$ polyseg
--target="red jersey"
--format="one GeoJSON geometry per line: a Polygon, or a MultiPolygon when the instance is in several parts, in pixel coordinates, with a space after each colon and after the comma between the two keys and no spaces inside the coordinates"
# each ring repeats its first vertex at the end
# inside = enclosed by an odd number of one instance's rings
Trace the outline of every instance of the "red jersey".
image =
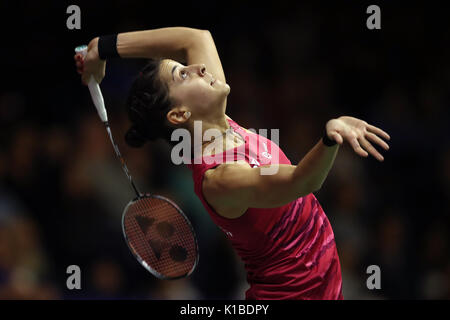
{"type": "MultiPolygon", "coordinates": [[[[188,165],[193,174],[195,192],[201,201],[214,222],[225,232],[233,247],[245,264],[248,282],[250,286],[246,293],[246,298],[251,300],[260,299],[343,299],[341,271],[333,232],[329,222],[318,201],[312,193],[277,208],[248,208],[242,216],[232,219],[221,216],[208,204],[203,195],[202,183],[205,172],[225,162],[225,151],[220,162],[215,154],[215,162],[211,163],[207,158],[212,156],[204,156],[199,164],[193,163],[188,165]]],[[[244,129],[232,120],[228,119],[231,128],[246,140],[245,144],[233,149],[233,160],[245,160],[251,167],[272,164],[292,164],[289,160],[274,142],[262,136],[244,129]]]]}

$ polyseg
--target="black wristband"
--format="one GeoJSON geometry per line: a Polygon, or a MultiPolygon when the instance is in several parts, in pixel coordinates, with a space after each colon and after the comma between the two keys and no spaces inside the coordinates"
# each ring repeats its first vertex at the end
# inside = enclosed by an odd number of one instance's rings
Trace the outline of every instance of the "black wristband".
{"type": "Polygon", "coordinates": [[[325,133],[322,139],[323,144],[326,146],[330,147],[335,145],[338,143],[334,140],[330,139],[326,133],[325,133]]]}
{"type": "Polygon", "coordinates": [[[103,60],[114,58],[120,58],[120,57],[117,50],[117,34],[110,34],[112,35],[108,35],[100,36],[98,42],[98,51],[100,59],[103,60]]]}

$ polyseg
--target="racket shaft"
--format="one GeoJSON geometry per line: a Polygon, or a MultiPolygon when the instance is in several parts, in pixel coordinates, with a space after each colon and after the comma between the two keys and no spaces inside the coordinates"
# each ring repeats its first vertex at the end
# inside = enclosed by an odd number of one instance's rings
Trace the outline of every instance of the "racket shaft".
{"type": "Polygon", "coordinates": [[[130,173],[122,156],[117,145],[115,143],[113,139],[111,130],[108,124],[108,122],[105,122],[107,132],[108,132],[109,137],[112,144],[117,157],[120,161],[123,169],[131,185],[137,196],[138,197],[140,197],[140,193],[135,185],[130,173]]]}
{"type": "MultiPolygon", "coordinates": [[[[98,114],[102,121],[104,123],[115,152],[121,163],[122,167],[130,182],[133,189],[138,197],[140,197],[140,194],[133,181],[128,169],[122,156],[119,151],[118,147],[114,142],[111,131],[109,126],[108,119],[103,97],[98,83],[97,83],[92,75],[89,80],[88,86],[92,100],[97,110],[98,114]]],[[[75,53],[81,53],[84,58],[87,54],[87,48],[86,44],[75,48],[75,53]]]]}

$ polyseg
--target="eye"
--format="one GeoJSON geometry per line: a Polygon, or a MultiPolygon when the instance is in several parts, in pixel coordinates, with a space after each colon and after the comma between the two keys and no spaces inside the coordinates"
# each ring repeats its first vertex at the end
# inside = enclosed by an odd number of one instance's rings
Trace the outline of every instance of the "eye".
{"type": "Polygon", "coordinates": [[[180,77],[184,80],[186,79],[188,74],[185,70],[181,70],[180,73],[180,77]]]}

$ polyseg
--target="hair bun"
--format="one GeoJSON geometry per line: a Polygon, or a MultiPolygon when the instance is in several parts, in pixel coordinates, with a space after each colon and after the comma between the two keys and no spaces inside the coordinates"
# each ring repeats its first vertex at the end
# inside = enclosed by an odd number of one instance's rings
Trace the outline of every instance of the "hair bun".
{"type": "Polygon", "coordinates": [[[147,141],[148,139],[140,133],[136,126],[134,125],[126,132],[125,136],[125,140],[128,145],[135,148],[139,148],[143,146],[147,141]]]}

